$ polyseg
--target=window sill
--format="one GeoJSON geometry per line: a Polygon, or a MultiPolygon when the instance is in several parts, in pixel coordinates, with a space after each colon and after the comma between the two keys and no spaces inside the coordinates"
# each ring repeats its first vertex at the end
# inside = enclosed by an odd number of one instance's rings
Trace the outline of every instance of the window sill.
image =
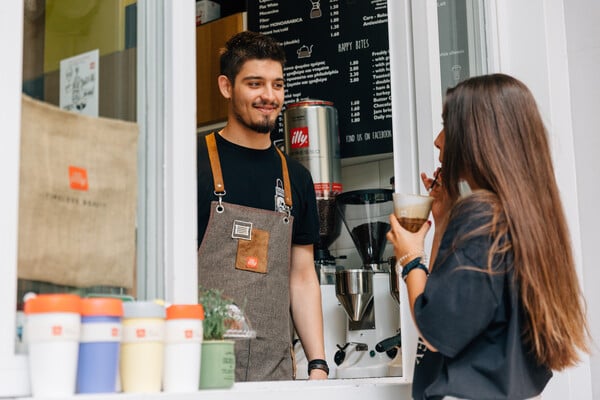
{"type": "MultiPolygon", "coordinates": [[[[337,379],[322,381],[290,381],[237,383],[230,389],[204,390],[191,393],[179,393],[131,394],[119,393],[115,394],[77,395],[70,398],[74,400],[85,398],[97,400],[141,400],[151,398],[155,399],[186,400],[198,399],[209,400],[222,400],[244,398],[249,399],[272,400],[279,400],[283,398],[287,400],[305,400],[312,397],[317,398],[327,398],[333,400],[363,400],[367,398],[376,398],[380,400],[395,400],[410,399],[411,384],[405,379],[400,377],[391,378],[337,379]]],[[[39,396],[34,400],[41,400],[39,396]]]]}

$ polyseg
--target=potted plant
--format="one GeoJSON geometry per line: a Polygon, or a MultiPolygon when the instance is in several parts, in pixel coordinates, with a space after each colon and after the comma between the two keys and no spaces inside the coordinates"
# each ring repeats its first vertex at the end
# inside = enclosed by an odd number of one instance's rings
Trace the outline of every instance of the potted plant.
{"type": "Polygon", "coordinates": [[[224,336],[231,323],[230,308],[233,304],[232,299],[228,298],[223,295],[222,290],[210,288],[203,288],[201,287],[199,291],[199,303],[203,305],[205,315],[203,323],[203,339],[201,355],[200,389],[230,388],[234,383],[235,371],[234,340],[225,340],[224,336]]]}

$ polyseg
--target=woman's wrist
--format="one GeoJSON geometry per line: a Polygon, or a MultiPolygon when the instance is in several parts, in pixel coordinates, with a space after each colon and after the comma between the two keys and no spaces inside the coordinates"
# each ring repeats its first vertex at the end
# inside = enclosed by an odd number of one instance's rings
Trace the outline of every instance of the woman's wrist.
{"type": "Polygon", "coordinates": [[[316,369],[325,372],[328,376],[329,372],[329,368],[327,363],[326,360],[322,359],[314,359],[308,362],[308,374],[310,375],[312,371],[316,369]]]}
{"type": "Polygon", "coordinates": [[[401,266],[403,266],[407,264],[416,258],[420,258],[421,260],[425,260],[426,256],[424,250],[420,249],[418,250],[412,250],[406,253],[397,259],[397,263],[401,266]]]}
{"type": "Polygon", "coordinates": [[[402,269],[401,277],[405,282],[407,278],[409,273],[416,269],[420,269],[425,272],[426,276],[429,275],[429,271],[427,267],[422,261],[421,257],[416,257],[405,265],[402,269]]]}

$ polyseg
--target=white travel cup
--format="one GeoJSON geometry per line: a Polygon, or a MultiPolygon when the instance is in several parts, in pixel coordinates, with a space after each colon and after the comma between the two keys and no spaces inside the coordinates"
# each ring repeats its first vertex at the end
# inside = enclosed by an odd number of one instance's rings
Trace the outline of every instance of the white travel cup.
{"type": "Polygon", "coordinates": [[[29,367],[32,392],[34,397],[71,397],[75,392],[80,331],[80,297],[72,294],[40,294],[28,298],[25,303],[24,310],[26,317],[25,328],[29,359],[29,367]]]}
{"type": "Polygon", "coordinates": [[[163,391],[168,392],[191,392],[199,390],[200,377],[201,347],[203,336],[203,326],[204,312],[202,304],[192,305],[172,305],[166,309],[166,327],[163,380],[163,391]]]}

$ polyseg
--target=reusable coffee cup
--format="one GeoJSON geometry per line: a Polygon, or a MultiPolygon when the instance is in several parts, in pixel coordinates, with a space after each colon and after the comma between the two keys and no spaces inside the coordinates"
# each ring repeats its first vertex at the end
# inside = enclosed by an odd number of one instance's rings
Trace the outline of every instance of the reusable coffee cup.
{"type": "Polygon", "coordinates": [[[76,392],[81,393],[111,393],[116,392],[120,345],[122,329],[121,320],[123,313],[122,300],[115,298],[83,298],[81,302],[81,332],[79,350],[76,392]]]}
{"type": "Polygon", "coordinates": [[[152,301],[123,302],[124,315],[122,320],[123,328],[123,335],[121,345],[120,372],[121,380],[121,387],[123,392],[146,393],[160,392],[162,380],[165,327],[165,310],[164,306],[152,301]]]}
{"type": "Polygon", "coordinates": [[[201,304],[191,305],[171,305],[166,310],[166,325],[163,382],[163,392],[190,392],[197,391],[199,387],[201,360],[201,346],[203,335],[203,328],[204,310],[201,304]]]}
{"type": "Polygon", "coordinates": [[[41,294],[30,297],[25,301],[24,310],[26,316],[25,327],[29,358],[29,369],[32,393],[34,397],[71,397],[75,392],[78,354],[80,331],[80,297],[72,294],[41,294]]]}
{"type": "Polygon", "coordinates": [[[433,199],[431,196],[427,196],[416,194],[394,193],[393,194],[394,213],[401,226],[412,232],[417,232],[427,220],[430,212],[433,199]]]}

